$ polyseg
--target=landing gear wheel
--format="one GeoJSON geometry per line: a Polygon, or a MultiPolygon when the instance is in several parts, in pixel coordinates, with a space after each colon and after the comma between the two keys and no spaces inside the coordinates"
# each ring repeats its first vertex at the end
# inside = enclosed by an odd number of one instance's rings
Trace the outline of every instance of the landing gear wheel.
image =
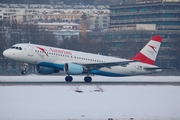
{"type": "Polygon", "coordinates": [[[22,70],[21,73],[21,74],[25,75],[26,74],[26,70],[22,70]]]}
{"type": "Polygon", "coordinates": [[[72,76],[66,76],[65,78],[66,82],[72,82],[73,79],[72,76]]]}
{"type": "Polygon", "coordinates": [[[89,76],[86,76],[84,79],[84,80],[86,83],[90,83],[92,80],[93,79],[89,76]]]}
{"type": "Polygon", "coordinates": [[[21,72],[21,74],[25,75],[27,73],[26,68],[27,70],[28,64],[27,63],[23,63],[23,68],[24,68],[21,72]]]}

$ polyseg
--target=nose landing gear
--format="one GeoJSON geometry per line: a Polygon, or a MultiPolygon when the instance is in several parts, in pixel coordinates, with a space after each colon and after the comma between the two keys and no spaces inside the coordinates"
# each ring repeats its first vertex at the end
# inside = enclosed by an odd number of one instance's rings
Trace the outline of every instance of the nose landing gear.
{"type": "Polygon", "coordinates": [[[23,70],[22,69],[21,74],[25,75],[27,73],[27,69],[28,65],[27,63],[24,63],[23,70]]]}

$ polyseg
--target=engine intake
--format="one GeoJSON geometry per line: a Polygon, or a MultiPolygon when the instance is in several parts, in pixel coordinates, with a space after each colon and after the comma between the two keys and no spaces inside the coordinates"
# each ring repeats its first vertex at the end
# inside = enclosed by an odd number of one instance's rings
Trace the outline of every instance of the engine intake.
{"type": "Polygon", "coordinates": [[[45,75],[49,74],[58,73],[59,71],[59,70],[52,68],[47,67],[37,66],[36,69],[39,74],[45,74],[45,75]]]}
{"type": "Polygon", "coordinates": [[[76,64],[72,63],[65,63],[64,67],[64,71],[68,74],[75,75],[79,75],[83,73],[83,66],[81,65],[76,64]]]}

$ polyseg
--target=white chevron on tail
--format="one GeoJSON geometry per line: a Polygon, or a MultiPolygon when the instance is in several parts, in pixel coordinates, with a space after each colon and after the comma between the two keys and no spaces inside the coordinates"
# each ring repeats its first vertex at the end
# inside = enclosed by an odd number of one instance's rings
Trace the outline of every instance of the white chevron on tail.
{"type": "Polygon", "coordinates": [[[149,64],[154,65],[159,49],[162,42],[162,37],[160,36],[154,36],[146,45],[135,57],[131,58],[131,60],[139,60],[141,62],[149,64]]]}

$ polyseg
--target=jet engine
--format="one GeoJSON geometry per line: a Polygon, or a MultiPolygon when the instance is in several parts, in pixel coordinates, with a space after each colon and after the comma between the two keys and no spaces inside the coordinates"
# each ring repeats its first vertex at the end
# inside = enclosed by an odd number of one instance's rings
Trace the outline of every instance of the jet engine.
{"type": "Polygon", "coordinates": [[[68,74],[75,75],[79,75],[83,73],[83,66],[81,65],[76,64],[72,63],[65,63],[64,67],[64,71],[68,74]]]}
{"type": "Polygon", "coordinates": [[[48,75],[49,74],[58,73],[59,71],[59,70],[52,68],[47,67],[37,66],[36,69],[39,74],[43,74],[48,75]]]}

